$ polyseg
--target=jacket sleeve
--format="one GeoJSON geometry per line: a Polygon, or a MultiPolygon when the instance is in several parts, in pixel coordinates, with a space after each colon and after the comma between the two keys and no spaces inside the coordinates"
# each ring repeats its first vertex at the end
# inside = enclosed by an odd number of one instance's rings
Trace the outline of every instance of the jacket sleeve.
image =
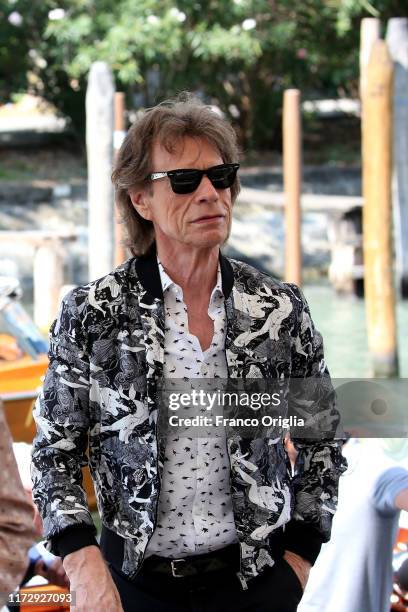
{"type": "Polygon", "coordinates": [[[340,418],[336,405],[336,397],[324,359],[323,342],[320,333],[316,330],[310,315],[309,307],[303,294],[297,285],[289,285],[293,293],[296,315],[292,347],[292,377],[291,384],[293,391],[290,395],[290,410],[296,413],[299,406],[302,416],[310,417],[313,426],[307,438],[300,427],[291,432],[291,438],[297,453],[292,483],[294,495],[294,505],[292,517],[285,530],[285,548],[298,554],[314,564],[322,544],[330,539],[332,519],[337,507],[337,499],[339,478],[347,468],[347,463],[342,454],[343,437],[335,437],[340,418]]]}
{"type": "Polygon", "coordinates": [[[11,437],[0,405],[0,542],[0,607],[5,603],[3,594],[13,592],[20,582],[29,564],[28,551],[35,540],[36,535],[34,527],[34,510],[23,488],[12,448],[11,437]]]}
{"type": "Polygon", "coordinates": [[[59,313],[50,330],[49,365],[42,390],[35,405],[34,415],[37,431],[33,444],[32,465],[33,497],[42,517],[47,547],[53,553],[62,557],[87,545],[97,544],[95,537],[96,530],[88,506],[85,492],[82,485],[82,467],[87,465],[88,432],[90,427],[89,406],[89,363],[86,335],[83,328],[80,311],[84,298],[76,288],[64,298],[59,313]]]}

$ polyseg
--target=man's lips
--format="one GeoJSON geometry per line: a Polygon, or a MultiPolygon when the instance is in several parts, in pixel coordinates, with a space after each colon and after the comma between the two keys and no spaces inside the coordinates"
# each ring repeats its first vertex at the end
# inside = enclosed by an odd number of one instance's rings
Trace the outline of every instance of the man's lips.
{"type": "Polygon", "coordinates": [[[218,215],[206,215],[198,218],[192,221],[192,223],[202,223],[220,220],[224,219],[224,215],[220,214],[218,215]]]}

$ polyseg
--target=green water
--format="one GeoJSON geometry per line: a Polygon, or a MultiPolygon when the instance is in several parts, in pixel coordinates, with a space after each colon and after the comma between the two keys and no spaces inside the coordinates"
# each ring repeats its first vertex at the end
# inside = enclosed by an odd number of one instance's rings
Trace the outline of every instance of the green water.
{"type": "MultiPolygon", "coordinates": [[[[313,319],[324,340],[325,356],[331,375],[336,378],[359,378],[372,377],[371,364],[367,340],[365,313],[365,305],[362,299],[346,295],[337,295],[328,283],[320,285],[304,285],[303,290],[309,303],[313,319]]],[[[408,300],[397,303],[398,347],[400,371],[400,378],[408,378],[408,300]]],[[[25,303],[25,307],[32,316],[33,305],[25,303]]]]}
{"type": "MultiPolygon", "coordinates": [[[[338,296],[329,285],[306,285],[303,289],[310,306],[312,317],[324,340],[325,353],[326,361],[332,376],[336,378],[347,378],[351,377],[360,378],[372,376],[370,355],[368,349],[364,300],[351,296],[338,296]]],[[[408,377],[408,346],[407,342],[408,330],[408,300],[397,303],[398,347],[400,370],[400,377],[408,377]]]]}

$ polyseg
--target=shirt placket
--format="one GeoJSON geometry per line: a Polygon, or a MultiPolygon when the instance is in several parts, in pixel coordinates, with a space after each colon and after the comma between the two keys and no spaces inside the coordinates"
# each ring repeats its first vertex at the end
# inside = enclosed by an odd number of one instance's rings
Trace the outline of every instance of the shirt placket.
{"type": "MultiPolygon", "coordinates": [[[[192,496],[193,502],[191,512],[191,517],[187,511],[184,516],[185,525],[182,531],[185,551],[194,553],[196,549],[197,532],[198,526],[195,519],[194,505],[197,494],[197,482],[196,473],[198,468],[197,463],[198,450],[197,447],[197,439],[190,440],[181,437],[177,444],[178,448],[183,451],[183,455],[185,459],[182,469],[185,478],[188,479],[188,485],[194,488],[192,496]],[[185,451],[187,440],[190,451],[185,451]]],[[[180,353],[188,355],[192,349],[199,359],[201,356],[201,347],[194,344],[194,337],[189,334],[188,327],[188,317],[187,308],[183,296],[182,290],[178,285],[174,284],[169,288],[172,293],[170,303],[172,304],[170,315],[175,326],[175,330],[185,330],[177,339],[180,353]]],[[[186,364],[180,366],[176,373],[178,378],[183,378],[186,374],[186,364]]]]}
{"type": "MultiPolygon", "coordinates": [[[[179,540],[175,547],[184,553],[197,553],[219,547],[221,527],[227,527],[222,508],[229,505],[220,503],[220,508],[215,508],[216,502],[226,499],[219,488],[219,477],[214,475],[214,470],[222,468],[222,451],[225,441],[221,438],[214,438],[211,430],[207,438],[191,438],[169,439],[170,444],[166,451],[167,459],[166,463],[167,471],[162,480],[176,480],[168,502],[163,498],[161,506],[161,516],[166,527],[156,538],[160,550],[171,550],[170,543],[179,540]],[[181,527],[168,533],[169,521],[174,525],[173,521],[179,525],[184,523],[181,527]],[[169,512],[175,514],[174,519],[169,516],[169,512]]],[[[166,330],[165,349],[168,361],[165,376],[172,378],[208,378],[209,390],[215,391],[210,379],[219,376],[227,377],[227,366],[224,352],[225,320],[224,304],[221,286],[221,275],[219,269],[216,286],[212,292],[209,303],[208,314],[214,321],[214,333],[210,347],[203,353],[198,338],[190,334],[188,327],[188,315],[181,288],[177,285],[161,270],[163,291],[165,296],[166,330]]],[[[204,406],[204,413],[208,414],[204,406]]],[[[182,416],[189,416],[186,412],[182,416]]]]}
{"type": "MultiPolygon", "coordinates": [[[[210,437],[197,439],[197,493],[194,507],[194,523],[196,527],[196,539],[198,547],[217,545],[217,540],[216,536],[218,524],[211,501],[213,490],[212,482],[215,464],[220,467],[220,459],[218,450],[215,446],[220,446],[220,440],[210,437]]],[[[218,365],[214,359],[221,358],[223,345],[222,338],[222,329],[223,321],[222,302],[217,287],[212,292],[209,304],[208,314],[214,322],[214,333],[210,347],[202,355],[202,360],[201,374],[203,378],[214,378],[218,365]]]]}

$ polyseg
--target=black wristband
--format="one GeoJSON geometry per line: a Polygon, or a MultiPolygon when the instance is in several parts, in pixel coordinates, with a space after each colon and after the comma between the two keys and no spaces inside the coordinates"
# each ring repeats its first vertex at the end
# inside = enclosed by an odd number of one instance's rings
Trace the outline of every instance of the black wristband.
{"type": "Polygon", "coordinates": [[[319,531],[311,525],[303,522],[292,519],[285,527],[284,536],[284,548],[302,557],[308,561],[313,565],[315,562],[320,552],[321,547],[324,541],[319,531]]]}
{"type": "Polygon", "coordinates": [[[82,525],[80,526],[76,526],[68,527],[60,533],[51,538],[51,552],[63,559],[69,554],[87,546],[94,545],[100,547],[96,539],[96,528],[86,525],[82,525]]]}

